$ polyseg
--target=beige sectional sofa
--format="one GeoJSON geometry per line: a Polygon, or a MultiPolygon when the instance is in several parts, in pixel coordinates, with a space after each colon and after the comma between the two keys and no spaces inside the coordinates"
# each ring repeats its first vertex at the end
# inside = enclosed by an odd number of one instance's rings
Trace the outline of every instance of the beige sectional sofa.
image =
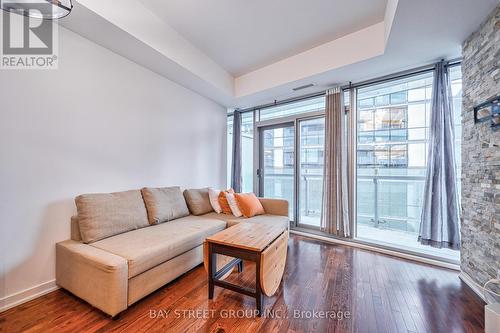
{"type": "Polygon", "coordinates": [[[78,214],[71,219],[71,239],[56,244],[56,282],[60,286],[111,316],[115,316],[140,299],[203,262],[203,243],[205,238],[237,223],[280,223],[288,227],[288,201],[276,199],[259,199],[263,206],[266,214],[249,218],[237,218],[231,215],[214,213],[209,202],[208,189],[186,190],[183,194],[178,186],[160,189],[146,189],[104,194],[87,194],[75,198],[78,214]]]}

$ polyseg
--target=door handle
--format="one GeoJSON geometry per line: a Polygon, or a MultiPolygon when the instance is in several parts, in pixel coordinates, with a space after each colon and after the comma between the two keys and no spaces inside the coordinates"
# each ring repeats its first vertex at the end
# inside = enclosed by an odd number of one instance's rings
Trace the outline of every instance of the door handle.
{"type": "Polygon", "coordinates": [[[260,168],[258,168],[256,172],[257,176],[260,177],[262,176],[262,169],[260,168]]]}

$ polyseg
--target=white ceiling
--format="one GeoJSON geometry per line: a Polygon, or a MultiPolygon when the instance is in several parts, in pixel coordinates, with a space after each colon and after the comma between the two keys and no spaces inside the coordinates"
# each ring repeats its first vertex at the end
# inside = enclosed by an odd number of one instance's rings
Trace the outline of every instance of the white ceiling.
{"type": "Polygon", "coordinates": [[[241,0],[141,0],[144,5],[234,76],[239,76],[269,64],[307,50],[379,22],[383,21],[387,0],[262,0],[245,1],[241,0]]]}
{"type": "Polygon", "coordinates": [[[431,63],[442,58],[448,59],[460,56],[462,43],[499,4],[499,0],[254,0],[78,0],[72,14],[58,22],[67,28],[181,85],[228,107],[244,108],[327,89],[336,85],[362,81],[431,63]],[[313,87],[295,92],[292,88],[311,83],[313,87]]]}
{"type": "MultiPolygon", "coordinates": [[[[328,70],[272,87],[266,87],[247,95],[243,95],[235,100],[232,107],[245,108],[321,91],[337,85],[345,85],[351,81],[355,83],[430,64],[441,59],[453,59],[461,56],[463,42],[486,18],[500,4],[499,0],[399,0],[389,36],[383,54],[328,70]],[[313,87],[295,92],[292,88],[314,83],[313,87]]],[[[272,75],[267,75],[268,80],[272,79],[272,75]]],[[[239,77],[237,81],[243,78],[239,77]]]]}

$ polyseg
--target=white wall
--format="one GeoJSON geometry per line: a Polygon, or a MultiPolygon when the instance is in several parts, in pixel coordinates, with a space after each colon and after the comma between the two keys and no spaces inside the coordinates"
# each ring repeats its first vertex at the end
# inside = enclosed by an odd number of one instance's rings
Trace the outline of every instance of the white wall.
{"type": "Polygon", "coordinates": [[[69,220],[75,209],[73,198],[80,193],[118,191],[149,186],[179,185],[183,187],[224,186],[226,175],[226,109],[221,106],[115,54],[64,28],[59,29],[59,70],[0,70],[0,274],[0,309],[35,293],[52,288],[55,275],[55,243],[70,238],[69,220]]]}

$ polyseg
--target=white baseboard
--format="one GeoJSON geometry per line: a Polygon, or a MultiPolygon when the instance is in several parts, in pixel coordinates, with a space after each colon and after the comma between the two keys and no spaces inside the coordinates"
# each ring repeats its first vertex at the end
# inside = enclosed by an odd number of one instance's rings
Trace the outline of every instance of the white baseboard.
{"type": "Polygon", "coordinates": [[[461,271],[459,275],[459,278],[473,290],[482,300],[486,302],[486,298],[484,297],[483,288],[482,286],[477,283],[466,273],[462,271],[461,271]]]}
{"type": "Polygon", "coordinates": [[[13,294],[12,294],[0,299],[0,312],[2,312],[21,304],[51,292],[59,288],[56,284],[56,280],[52,280],[46,282],[13,294]]]}
{"type": "Polygon", "coordinates": [[[456,264],[441,261],[428,258],[421,257],[413,255],[390,250],[376,247],[368,245],[355,242],[346,241],[342,240],[304,232],[293,230],[289,231],[291,233],[299,235],[324,241],[363,249],[368,250],[406,259],[424,263],[446,268],[455,270],[460,271],[460,266],[456,264]]]}

